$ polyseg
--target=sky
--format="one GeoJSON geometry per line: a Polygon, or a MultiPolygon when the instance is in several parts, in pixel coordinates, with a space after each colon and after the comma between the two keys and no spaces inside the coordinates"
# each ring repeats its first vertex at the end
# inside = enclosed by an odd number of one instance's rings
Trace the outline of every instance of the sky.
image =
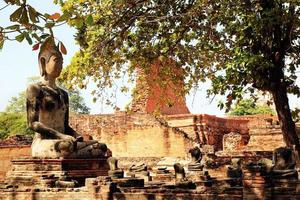
{"type": "MultiPolygon", "coordinates": [[[[0,111],[3,111],[8,104],[11,97],[16,96],[27,88],[29,77],[39,76],[38,61],[37,57],[38,55],[38,51],[32,51],[32,47],[25,41],[21,43],[14,41],[8,41],[4,44],[4,48],[0,52],[0,111]]],[[[224,116],[224,111],[222,111],[216,106],[220,98],[215,98],[213,100],[206,98],[206,90],[210,85],[207,83],[202,83],[196,92],[192,91],[190,95],[186,96],[187,105],[191,113],[202,113],[220,116],[224,116]]],[[[69,64],[73,55],[79,48],[74,39],[75,29],[72,28],[65,24],[65,25],[54,28],[54,32],[57,38],[64,43],[68,51],[68,54],[64,56],[64,66],[69,64]]],[[[91,114],[109,113],[113,113],[113,108],[99,102],[93,103],[93,96],[89,93],[95,88],[94,84],[90,84],[86,90],[80,90],[81,94],[84,99],[87,106],[91,108],[91,114]]],[[[29,0],[26,2],[42,13],[46,12],[52,14],[50,13],[60,12],[59,6],[53,4],[52,0],[44,0],[40,1],[36,0],[29,0]]],[[[0,26],[8,26],[9,20],[9,16],[16,8],[10,6],[0,11],[0,26]]],[[[116,104],[119,108],[123,109],[130,101],[130,94],[117,93],[116,104]]],[[[299,106],[298,99],[293,96],[290,100],[292,107],[299,106]]],[[[0,0],[0,8],[2,8],[5,4],[0,0]]]]}

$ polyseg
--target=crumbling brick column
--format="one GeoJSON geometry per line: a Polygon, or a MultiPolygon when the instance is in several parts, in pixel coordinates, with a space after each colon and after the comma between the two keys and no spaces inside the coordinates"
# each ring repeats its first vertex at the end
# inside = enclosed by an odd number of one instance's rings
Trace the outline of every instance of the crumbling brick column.
{"type": "Polygon", "coordinates": [[[149,113],[158,112],[162,114],[168,115],[175,114],[186,114],[190,113],[186,105],[185,99],[183,75],[183,69],[177,66],[175,62],[169,59],[165,61],[158,60],[151,65],[147,71],[141,67],[137,67],[137,75],[136,86],[134,91],[132,95],[133,97],[131,105],[130,110],[134,112],[145,113],[149,113]]]}

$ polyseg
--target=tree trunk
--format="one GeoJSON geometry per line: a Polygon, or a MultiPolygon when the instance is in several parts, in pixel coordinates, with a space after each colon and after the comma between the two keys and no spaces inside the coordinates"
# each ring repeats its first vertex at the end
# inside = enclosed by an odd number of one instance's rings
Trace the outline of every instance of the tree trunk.
{"type": "Polygon", "coordinates": [[[279,83],[277,88],[271,91],[274,101],[278,117],[283,134],[283,137],[285,142],[288,147],[292,148],[294,147],[296,151],[297,164],[299,167],[300,149],[299,139],[297,135],[294,121],[293,121],[289,105],[287,94],[287,89],[285,85],[281,83],[280,85],[279,83]]]}

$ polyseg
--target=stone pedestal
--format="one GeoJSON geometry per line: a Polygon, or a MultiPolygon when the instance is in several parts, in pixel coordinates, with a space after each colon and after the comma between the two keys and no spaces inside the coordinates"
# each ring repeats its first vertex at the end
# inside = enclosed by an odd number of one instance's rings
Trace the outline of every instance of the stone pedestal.
{"type": "Polygon", "coordinates": [[[154,181],[165,182],[170,182],[174,181],[175,177],[175,175],[171,173],[163,173],[165,174],[161,173],[157,173],[156,175],[152,177],[153,182],[154,181]]]}
{"type": "Polygon", "coordinates": [[[133,178],[125,177],[127,178],[122,178],[112,179],[112,182],[115,183],[120,187],[129,187],[140,188],[144,187],[144,179],[140,178],[133,178]]]}
{"type": "Polygon", "coordinates": [[[7,174],[5,180],[5,184],[10,185],[28,186],[40,186],[49,187],[53,186],[54,182],[58,180],[75,180],[78,184],[80,186],[84,184],[85,178],[88,178],[100,176],[107,176],[109,168],[106,159],[108,158],[104,157],[103,158],[93,159],[47,159],[25,158],[12,160],[12,166],[11,170],[7,174]]]}
{"type": "Polygon", "coordinates": [[[142,171],[140,172],[127,172],[126,176],[127,175],[129,177],[137,178],[141,178],[144,179],[145,182],[151,181],[152,179],[151,175],[150,177],[150,172],[148,171],[142,171]]]}
{"type": "Polygon", "coordinates": [[[188,180],[197,181],[202,180],[203,174],[204,176],[204,171],[200,170],[189,170],[188,172],[187,170],[186,178],[187,176],[188,180]]]}
{"type": "Polygon", "coordinates": [[[284,196],[288,194],[291,195],[295,195],[297,190],[297,186],[298,186],[300,182],[299,180],[287,179],[273,179],[272,182],[273,187],[272,190],[272,196],[284,196]]]}

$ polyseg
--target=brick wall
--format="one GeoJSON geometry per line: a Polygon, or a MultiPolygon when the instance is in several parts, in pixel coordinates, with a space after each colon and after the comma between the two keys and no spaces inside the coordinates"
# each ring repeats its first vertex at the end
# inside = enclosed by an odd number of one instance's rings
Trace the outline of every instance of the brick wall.
{"type": "Polygon", "coordinates": [[[27,156],[31,155],[31,150],[30,145],[24,145],[20,146],[0,146],[0,180],[4,178],[6,173],[10,168],[11,167],[11,163],[10,161],[15,158],[27,156]]]}
{"type": "Polygon", "coordinates": [[[213,145],[215,150],[222,150],[222,146],[223,136],[228,133],[235,132],[241,134],[242,138],[242,142],[241,146],[245,146],[249,139],[249,131],[248,124],[249,120],[245,119],[236,119],[222,118],[211,115],[201,114],[202,115],[185,114],[180,115],[170,115],[166,116],[166,119],[171,126],[177,127],[187,133],[189,138],[193,141],[198,142],[205,144],[213,145]]]}
{"type": "Polygon", "coordinates": [[[159,155],[160,156],[185,156],[187,149],[191,147],[194,143],[199,142],[205,144],[213,145],[216,151],[222,150],[223,144],[223,136],[232,132],[241,134],[242,140],[240,145],[241,149],[247,146],[247,150],[264,151],[271,151],[275,148],[284,145],[280,128],[275,117],[270,115],[261,115],[237,117],[223,118],[205,114],[199,115],[188,114],[166,115],[162,118],[168,125],[164,125],[150,114],[140,113],[127,114],[123,112],[119,112],[115,114],[105,115],[80,115],[71,117],[71,125],[79,132],[86,135],[91,135],[96,139],[100,140],[108,144],[117,157],[124,157],[139,156],[143,157],[159,155]]]}
{"type": "Polygon", "coordinates": [[[137,113],[131,115],[124,112],[118,112],[114,114],[89,115],[74,115],[70,117],[70,125],[76,130],[80,133],[84,135],[92,135],[95,139],[100,139],[106,135],[111,135],[109,136],[115,135],[118,133],[124,133],[128,130],[136,129],[141,130],[156,126],[160,126],[160,124],[153,116],[149,114],[137,113]]]}
{"type": "MultiPolygon", "coordinates": [[[[253,115],[237,117],[233,117],[236,119],[236,118],[249,120],[248,126],[249,128],[249,135],[250,139],[247,145],[244,149],[244,150],[249,151],[272,151],[277,148],[280,147],[285,146],[281,129],[278,121],[278,117],[275,115],[265,114],[262,114],[258,115],[253,115]]],[[[298,129],[299,125],[300,124],[296,124],[296,128],[298,129]]]]}
{"type": "Polygon", "coordinates": [[[107,144],[112,151],[114,156],[119,157],[155,157],[174,156],[185,157],[188,150],[192,145],[192,142],[170,127],[163,125],[150,114],[135,113],[130,115],[125,113],[120,112],[113,115],[84,115],[72,116],[70,119],[71,126],[80,133],[86,135],[90,135],[95,139],[99,140],[107,144]]]}

